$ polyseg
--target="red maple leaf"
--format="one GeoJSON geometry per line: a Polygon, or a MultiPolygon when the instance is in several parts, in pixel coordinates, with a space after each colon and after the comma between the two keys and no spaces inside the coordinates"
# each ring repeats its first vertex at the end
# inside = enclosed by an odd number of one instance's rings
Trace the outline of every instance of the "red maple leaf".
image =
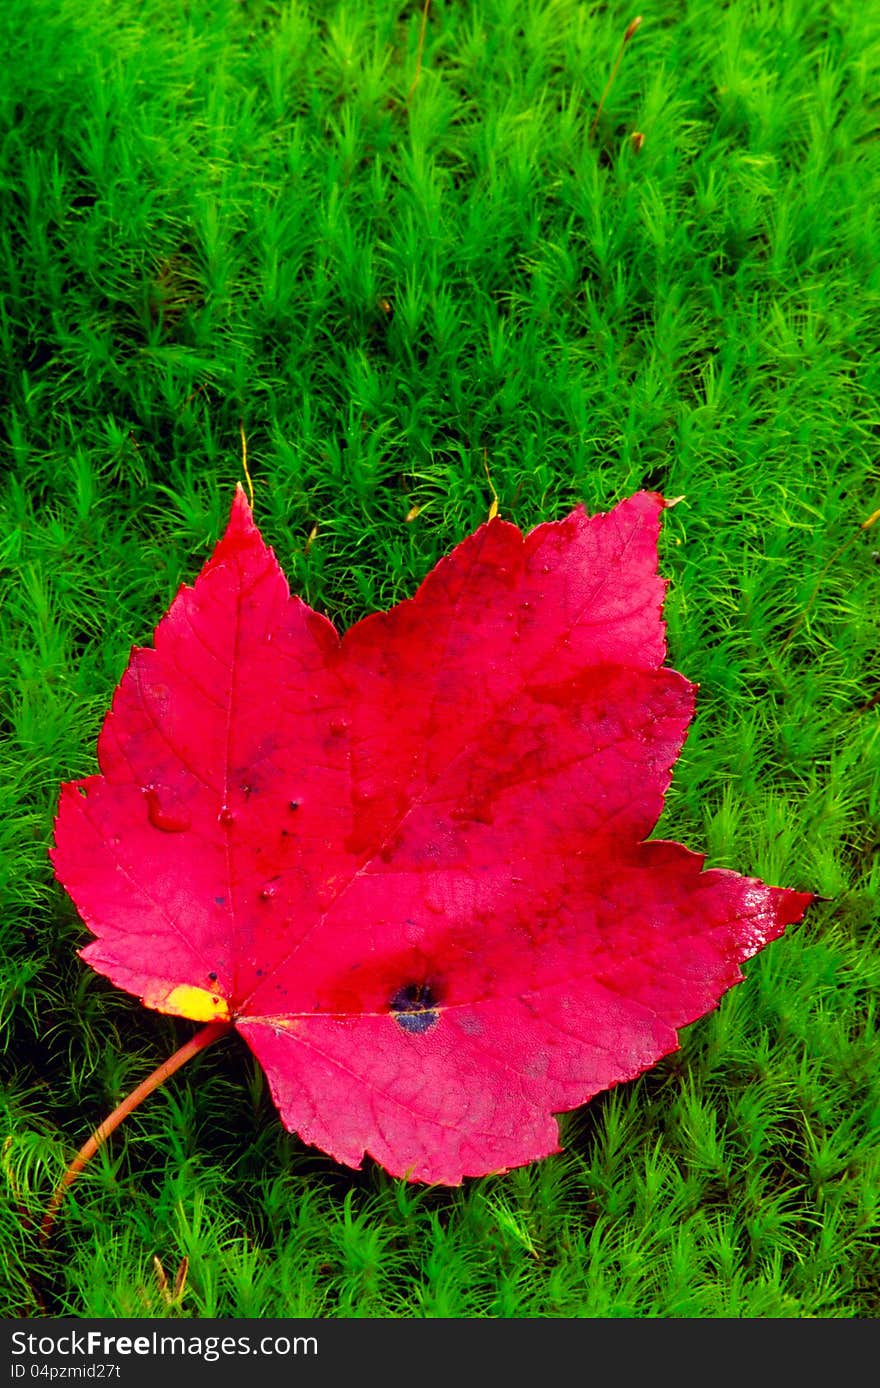
{"type": "Polygon", "coordinates": [[[644,492],[593,518],[580,509],[527,535],[498,518],[481,527],[432,570],[413,599],[355,624],[344,636],[290,592],[239,488],[226,533],[192,588],[183,587],[156,630],[154,648],[134,650],[98,740],[100,773],[62,788],[53,864],[95,938],[81,953],[91,966],[159,1011],[235,1027],[262,1064],[286,1127],[353,1167],[368,1153],[394,1175],[444,1184],[517,1166],[559,1149],[555,1117],[644,1070],[678,1046],[677,1029],[702,1016],[741,975],[739,965],[802,916],[811,896],[715,869],[678,843],[649,840],[693,711],[695,686],[662,664],[666,652],[655,546],[663,499],[644,492]]]}

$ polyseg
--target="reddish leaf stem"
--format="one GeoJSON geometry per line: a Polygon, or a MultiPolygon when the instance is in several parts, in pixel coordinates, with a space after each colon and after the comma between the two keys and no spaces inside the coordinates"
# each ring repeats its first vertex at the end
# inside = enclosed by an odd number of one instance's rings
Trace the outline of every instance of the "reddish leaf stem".
{"type": "Polygon", "coordinates": [[[158,1067],[118,1105],[116,1109],[101,1123],[71,1162],[55,1190],[43,1217],[39,1236],[43,1243],[48,1241],[64,1194],[92,1157],[124,1119],[132,1112],[156,1089],[195,1055],[212,1044],[231,1028],[231,1022],[210,1022],[158,1067]]]}

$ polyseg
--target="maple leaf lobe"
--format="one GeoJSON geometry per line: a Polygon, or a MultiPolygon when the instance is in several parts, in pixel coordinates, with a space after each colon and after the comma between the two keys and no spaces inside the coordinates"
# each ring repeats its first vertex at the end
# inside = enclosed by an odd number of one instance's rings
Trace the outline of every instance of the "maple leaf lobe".
{"type": "Polygon", "coordinates": [[[52,861],[95,938],[81,953],[86,962],[154,1007],[201,1021],[230,1017],[261,1063],[286,1126],[353,1167],[367,1151],[395,1175],[451,1183],[558,1151],[557,1114],[640,1072],[678,1045],[677,1029],[709,1011],[741,976],[740,964],[802,915],[810,897],[712,868],[679,844],[649,841],[693,710],[694,686],[667,667],[656,549],[663,498],[643,492],[592,518],[581,508],[526,535],[496,517],[434,567],[411,600],[360,621],[344,635],[293,596],[239,489],[225,534],[191,588],[183,587],[158,625],[152,649],[134,650],[98,742],[100,774],[62,789],[52,861]]]}

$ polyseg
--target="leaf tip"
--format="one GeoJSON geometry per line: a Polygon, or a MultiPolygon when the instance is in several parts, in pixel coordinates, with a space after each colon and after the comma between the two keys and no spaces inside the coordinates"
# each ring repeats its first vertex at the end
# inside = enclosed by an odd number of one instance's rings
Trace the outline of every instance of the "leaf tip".
{"type": "Polygon", "coordinates": [[[252,504],[242,483],[239,480],[236,484],[230,515],[230,525],[236,520],[244,520],[253,526],[253,517],[252,504]]]}

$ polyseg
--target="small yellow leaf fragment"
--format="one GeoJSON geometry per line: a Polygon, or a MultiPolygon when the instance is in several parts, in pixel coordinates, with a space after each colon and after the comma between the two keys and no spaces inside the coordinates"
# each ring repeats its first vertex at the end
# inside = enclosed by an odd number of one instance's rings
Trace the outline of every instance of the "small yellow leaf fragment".
{"type": "Polygon", "coordinates": [[[240,421],[240,434],[242,450],[242,466],[247,481],[251,510],[254,510],[254,485],[248,467],[247,442],[243,421],[240,421]]]}
{"type": "Polygon", "coordinates": [[[493,484],[488,464],[488,451],[485,447],[483,450],[483,464],[484,468],[492,495],[492,501],[489,508],[488,519],[490,521],[494,520],[499,514],[499,500],[497,492],[493,484]]]}
{"type": "Polygon", "coordinates": [[[225,999],[204,989],[192,985],[180,984],[163,995],[145,995],[143,1000],[145,1004],[164,1012],[186,1017],[192,1020],[205,1022],[219,1020],[228,1020],[230,1015],[228,1005],[225,999]]]}
{"type": "Polygon", "coordinates": [[[153,1255],[153,1263],[155,1275],[160,1293],[167,1304],[169,1298],[167,1277],[160,1259],[157,1255],[153,1255]]]}

